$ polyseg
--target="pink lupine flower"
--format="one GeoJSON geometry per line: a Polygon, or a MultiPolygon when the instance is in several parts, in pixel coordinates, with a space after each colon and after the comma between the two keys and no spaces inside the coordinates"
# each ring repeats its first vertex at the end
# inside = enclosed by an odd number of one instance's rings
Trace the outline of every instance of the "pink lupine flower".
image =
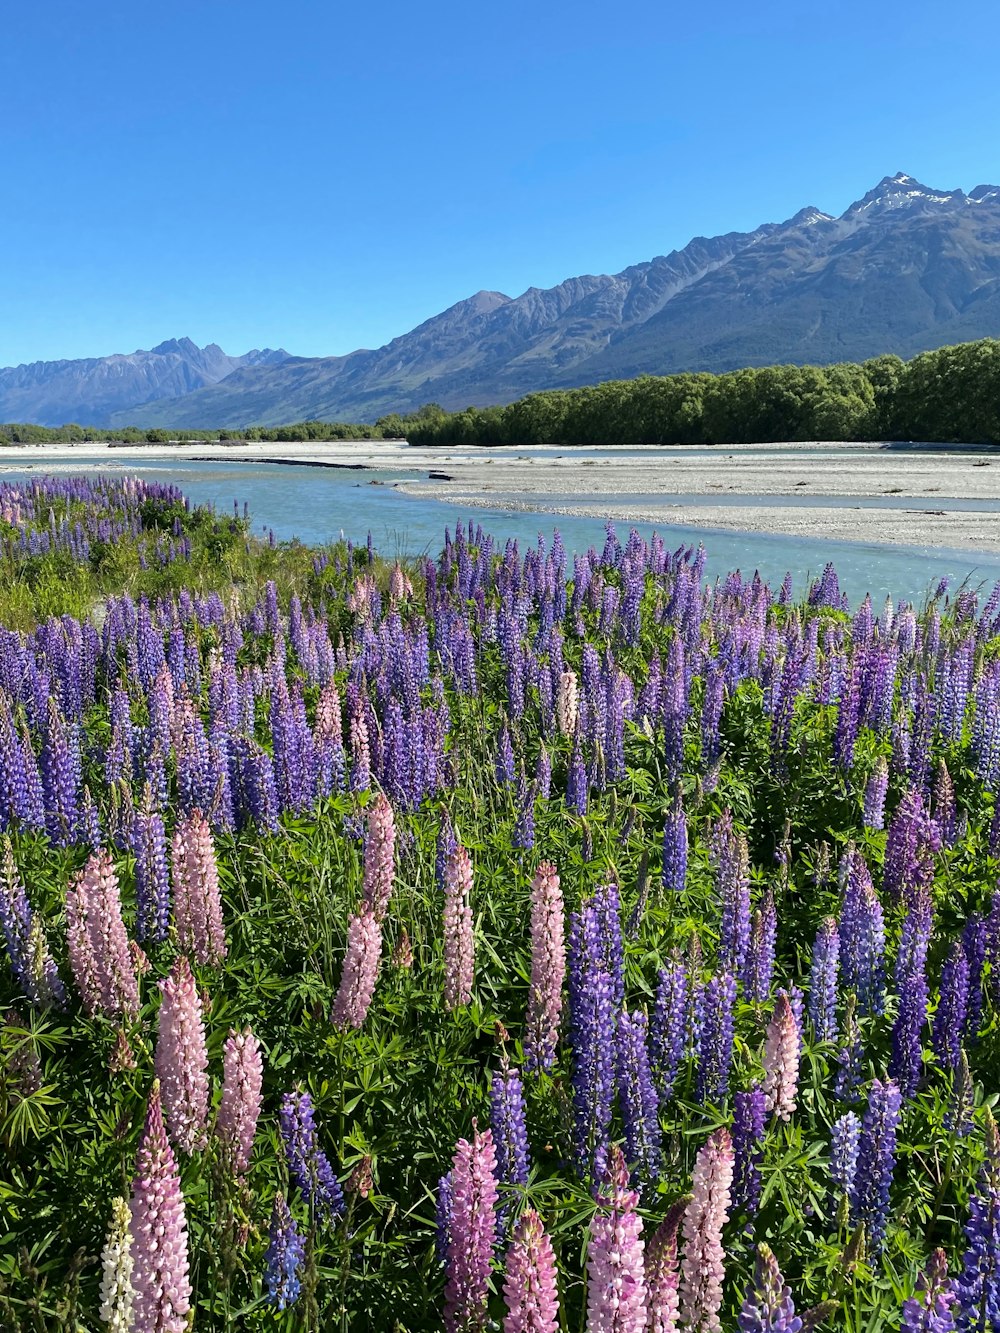
{"type": "Polygon", "coordinates": [[[351,916],[348,926],[347,948],[339,987],[332,1009],[331,1020],[336,1027],[342,1029],[362,1027],[370,1005],[379,970],[382,944],[381,924],[367,908],[359,915],[351,916]]]}
{"type": "Polygon", "coordinates": [[[491,1131],[487,1129],[481,1136],[475,1127],[472,1144],[463,1138],[458,1141],[450,1175],[450,1201],[444,1322],[446,1333],[469,1333],[484,1327],[487,1310],[487,1292],[492,1251],[496,1238],[496,1157],[491,1131]]]}
{"type": "Polygon", "coordinates": [[[364,849],[363,899],[365,908],[371,911],[378,922],[384,918],[392,893],[394,874],[395,827],[393,808],[384,793],[379,792],[368,811],[367,832],[364,849]]]}
{"type": "Polygon", "coordinates": [[[556,1333],[558,1326],[558,1303],[555,1259],[552,1245],[536,1211],[527,1208],[515,1224],[506,1258],[506,1271],[503,1291],[508,1312],[504,1320],[504,1333],[556,1333]]]}
{"type": "Polygon", "coordinates": [[[226,956],[227,950],[223,926],[218,869],[210,826],[200,810],[196,809],[179,821],[172,840],[171,857],[175,920],[180,947],[191,954],[199,964],[219,964],[226,956]]]}
{"type": "Polygon", "coordinates": [[[259,1043],[249,1027],[240,1032],[231,1030],[223,1048],[223,1089],[216,1122],[217,1132],[225,1147],[234,1172],[241,1176],[248,1169],[262,1101],[262,1086],[263,1066],[259,1043]]]}
{"type": "Polygon", "coordinates": [[[532,962],[527,1017],[526,1053],[529,1068],[548,1069],[554,1062],[562,1008],[562,990],[566,966],[564,908],[559,878],[555,865],[546,861],[537,867],[532,886],[531,929],[532,962]]]}
{"type": "Polygon", "coordinates": [[[678,1326],[679,1298],[678,1232],[680,1221],[690,1200],[686,1197],[672,1206],[648,1243],[646,1256],[647,1320],[647,1333],[676,1333],[678,1326]]]}
{"type": "Polygon", "coordinates": [[[190,1308],[191,1287],[188,1271],[188,1242],[185,1210],[176,1160],[165,1132],[161,1106],[159,1081],[154,1081],[145,1124],[137,1153],[131,1208],[133,1312],[136,1333],[186,1333],[190,1308]]]}
{"type": "Polygon", "coordinates": [[[117,876],[107,852],[94,853],[70,884],[66,897],[68,951],[75,982],[87,1013],[135,1017],[139,1008],[138,981],[122,916],[117,876]]]}
{"type": "Polygon", "coordinates": [[[390,597],[393,601],[397,602],[402,599],[405,593],[405,581],[402,569],[398,561],[394,565],[390,576],[389,585],[389,591],[390,597]]]}
{"type": "Polygon", "coordinates": [[[445,897],[444,922],[445,1002],[448,1010],[470,1003],[474,968],[473,922],[470,901],[473,873],[471,858],[467,849],[460,845],[449,856],[446,864],[443,884],[445,897]]]}
{"type": "Polygon", "coordinates": [[[588,1246],[587,1333],[642,1333],[646,1326],[647,1304],[644,1264],[643,1223],[637,1212],[638,1194],[629,1188],[629,1174],[621,1148],[613,1144],[603,1186],[598,1199],[603,1208],[593,1218],[588,1246]]]}
{"type": "Polygon", "coordinates": [[[189,1154],[200,1144],[207,1118],[209,1089],[207,1073],[208,1059],[202,1015],[202,1004],[187,957],[181,954],[176,961],[169,977],[160,982],[163,997],[159,1014],[159,1029],[154,1059],[154,1067],[161,1086],[163,1106],[171,1140],[178,1149],[189,1154]]]}
{"type": "Polygon", "coordinates": [[[404,927],[394,947],[391,960],[393,967],[402,970],[410,970],[413,966],[413,947],[408,933],[404,927]]]}
{"type": "Polygon", "coordinates": [[[766,1109],[785,1122],[790,1119],[795,1109],[799,1071],[800,1039],[798,1024],[788,995],[780,990],[766,1032],[763,1062],[765,1071],[763,1087],[766,1099],[766,1109]]]}
{"type": "Polygon", "coordinates": [[[343,738],[341,700],[336,683],[332,679],[322,688],[317,702],[314,734],[316,741],[328,741],[341,745],[343,738]]]}
{"type": "Polygon", "coordinates": [[[723,1127],[714,1132],[698,1152],[692,1180],[692,1196],[683,1215],[684,1253],[681,1270],[680,1300],[682,1323],[692,1333],[721,1333],[719,1314],[723,1296],[724,1256],[722,1233],[729,1214],[734,1166],[734,1154],[729,1130],[723,1127]]]}
{"type": "Polygon", "coordinates": [[[568,669],[561,673],[557,690],[555,710],[560,733],[565,736],[575,735],[579,711],[578,697],[579,691],[577,674],[572,670],[568,669]]]}

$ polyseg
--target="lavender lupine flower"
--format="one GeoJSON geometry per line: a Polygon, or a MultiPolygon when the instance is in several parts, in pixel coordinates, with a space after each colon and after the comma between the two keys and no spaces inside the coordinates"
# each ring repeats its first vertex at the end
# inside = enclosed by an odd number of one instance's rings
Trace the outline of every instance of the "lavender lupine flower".
{"type": "Polygon", "coordinates": [[[662,1107],[672,1095],[678,1067],[687,1042],[686,1024],[688,1001],[688,975],[684,963],[677,957],[660,971],[650,1030],[653,1074],[662,1107]]]}
{"type": "Polygon", "coordinates": [[[746,1001],[762,1005],[769,997],[774,967],[777,932],[777,918],[773,892],[769,888],[762,907],[754,913],[750,941],[741,978],[746,1001]]]}
{"type": "Polygon", "coordinates": [[[5,836],[3,846],[3,863],[0,869],[0,919],[15,980],[28,999],[38,1008],[63,1007],[65,1003],[65,990],[52,957],[39,916],[32,911],[22,880],[16,866],[10,841],[5,836]]]}
{"type": "Polygon", "coordinates": [[[749,1216],[755,1215],[760,1204],[761,1186],[760,1166],[762,1159],[762,1147],[765,1133],[766,1099],[763,1088],[755,1083],[750,1090],[735,1093],[732,1138],[734,1157],[733,1206],[744,1209],[749,1216]]]}
{"type": "Polygon", "coordinates": [[[809,988],[809,1014],[816,1040],[823,1042],[835,1040],[837,1034],[836,1013],[840,944],[839,934],[835,918],[829,917],[823,921],[816,936],[813,948],[809,988]]]}
{"type": "Polygon", "coordinates": [[[614,1096],[614,1040],[615,1018],[614,986],[609,971],[600,915],[592,899],[571,916],[569,946],[568,1027],[573,1059],[572,1075],[575,1151],[581,1174],[599,1176],[605,1163],[614,1096]]]}
{"type": "Polygon", "coordinates": [[[705,988],[702,1015],[702,1024],[699,1039],[699,1055],[697,1083],[699,1101],[718,1103],[724,1100],[727,1094],[733,1045],[736,986],[735,980],[729,972],[723,972],[709,980],[705,988]]]}
{"type": "Polygon", "coordinates": [[[688,853],[688,839],[686,819],[681,799],[679,795],[665,817],[663,837],[663,849],[661,879],[664,889],[668,891],[681,892],[685,888],[688,853]]]}
{"type": "Polygon", "coordinates": [[[936,1249],[933,1254],[927,1269],[918,1279],[916,1295],[903,1303],[901,1333],[956,1333],[957,1297],[953,1284],[948,1278],[947,1258],[943,1249],[936,1249]]]}
{"type": "Polygon", "coordinates": [[[782,990],[778,994],[771,1019],[767,1027],[763,1060],[765,1073],[763,1088],[768,1112],[773,1112],[778,1119],[789,1121],[795,1109],[799,1073],[800,1041],[799,1027],[788,994],[782,990]]]}
{"type": "Polygon", "coordinates": [[[590,785],[581,747],[579,726],[578,728],[567,775],[566,805],[577,814],[583,816],[587,811],[590,785]]]}
{"type": "Polygon", "coordinates": [[[224,1145],[228,1160],[237,1175],[245,1174],[249,1166],[262,1100],[263,1064],[258,1041],[248,1026],[240,1032],[231,1029],[223,1047],[223,1088],[216,1121],[216,1131],[224,1145]]]}
{"type": "Polygon", "coordinates": [[[284,1094],[279,1113],[279,1126],[284,1143],[290,1178],[301,1191],[306,1202],[313,1205],[317,1215],[331,1217],[339,1215],[344,1207],[342,1190],[325,1153],[319,1146],[311,1094],[297,1087],[293,1092],[284,1094]]]}
{"type": "Polygon", "coordinates": [[[942,970],[939,999],[933,1022],[932,1035],[933,1049],[944,1067],[955,1069],[958,1064],[965,1027],[969,990],[969,965],[961,941],[956,941],[942,970]]]}
{"type": "Polygon", "coordinates": [[[795,1315],[795,1308],[790,1289],[784,1282],[778,1263],[770,1247],[762,1243],[758,1247],[753,1281],[742,1306],[738,1319],[739,1333],[800,1333],[803,1326],[802,1319],[795,1315]]]}
{"type": "Polygon", "coordinates": [[[962,1333],[992,1333],[1000,1324],[1000,1140],[992,1114],[988,1112],[986,1130],[986,1155],[976,1193],[970,1198],[969,1213],[965,1228],[968,1245],[962,1261],[962,1269],[953,1282],[959,1305],[958,1326],[962,1333]]]}
{"type": "Polygon", "coordinates": [[[530,1161],[525,1118],[525,1106],[521,1079],[517,1069],[507,1068],[492,1074],[490,1088],[490,1125],[496,1153],[496,1175],[498,1182],[513,1185],[527,1185],[530,1161]]]}
{"type": "Polygon", "coordinates": [[[554,1063],[559,1033],[562,1005],[562,991],[566,968],[564,910],[558,873],[554,865],[547,861],[539,864],[532,883],[531,922],[532,961],[525,1038],[525,1058],[528,1069],[550,1069],[554,1063]]]}
{"type": "Polygon", "coordinates": [[[852,1224],[864,1223],[867,1243],[875,1253],[882,1248],[888,1219],[890,1189],[896,1156],[896,1133],[901,1114],[902,1096],[895,1082],[874,1080],[870,1091],[868,1105],[864,1115],[853,1187],[850,1196],[852,1224]]]}
{"type": "Polygon", "coordinates": [[[445,975],[444,999],[446,1008],[451,1011],[471,1001],[474,970],[474,948],[473,923],[470,899],[473,877],[472,860],[466,848],[458,845],[448,858],[444,879],[444,953],[445,975]]]}
{"type": "Polygon", "coordinates": [[[587,1261],[587,1333],[643,1333],[646,1327],[647,1305],[644,1264],[643,1223],[637,1212],[638,1194],[629,1188],[628,1171],[620,1148],[615,1144],[610,1150],[609,1161],[598,1197],[599,1209],[591,1223],[587,1261]]]}
{"type": "Polygon", "coordinates": [[[135,1292],[132,1284],[133,1260],[132,1254],[131,1215],[127,1201],[123,1196],[113,1200],[111,1223],[101,1257],[102,1275],[100,1287],[100,1315],[102,1322],[108,1325],[109,1333],[128,1333],[133,1327],[133,1307],[135,1292]]]}
{"type": "Polygon", "coordinates": [[[680,1303],[683,1326],[692,1333],[723,1333],[719,1313],[723,1297],[724,1255],[722,1232],[729,1215],[734,1165],[734,1153],[729,1131],[723,1127],[713,1132],[698,1153],[692,1177],[692,1197],[685,1210],[682,1225],[684,1242],[681,1272],[680,1303]]]}
{"type": "Polygon", "coordinates": [[[885,821],[885,804],[889,778],[888,764],[885,756],[879,756],[865,789],[863,808],[863,818],[865,826],[873,830],[883,830],[885,821]]]}
{"type": "Polygon", "coordinates": [[[363,1026],[372,999],[380,965],[382,944],[381,924],[372,911],[366,908],[361,914],[351,916],[348,926],[347,945],[341,978],[331,1013],[331,1020],[334,1026],[342,1030],[359,1029],[363,1026]]]}
{"type": "Polygon", "coordinates": [[[165,830],[162,816],[158,811],[148,808],[140,808],[133,812],[128,833],[129,848],[135,857],[137,912],[136,930],[139,940],[161,942],[167,938],[170,912],[170,885],[168,875],[165,830]]]}
{"type": "Polygon", "coordinates": [[[658,1098],[652,1081],[646,1037],[647,1025],[646,1015],[639,1010],[631,1015],[623,1009],[618,1022],[616,1077],[625,1133],[625,1142],[628,1161],[635,1165],[641,1178],[647,1181],[656,1181],[660,1175],[661,1133],[658,1114],[658,1098]]]}
{"type": "Polygon", "coordinates": [[[969,965],[968,994],[964,1033],[966,1043],[974,1043],[979,1035],[984,995],[983,990],[983,973],[988,941],[987,924],[979,914],[974,913],[969,918],[963,931],[962,944],[969,965]]]}
{"type": "Polygon", "coordinates": [[[647,1305],[647,1333],[677,1333],[679,1311],[679,1293],[678,1232],[681,1219],[690,1199],[686,1196],[672,1205],[648,1243],[645,1258],[645,1270],[647,1305]]]}
{"type": "Polygon", "coordinates": [[[284,1195],[276,1194],[274,1202],[269,1230],[269,1241],[265,1256],[266,1267],[265,1276],[269,1302],[279,1310],[284,1310],[295,1303],[300,1295],[301,1283],[298,1273],[305,1256],[305,1247],[284,1195]]]}
{"type": "Polygon", "coordinates": [[[860,1011],[864,1014],[882,1013],[884,1005],[884,967],[885,933],[883,910],[864,859],[856,849],[850,847],[841,865],[841,877],[845,885],[839,929],[840,941],[840,963],[844,988],[857,994],[860,1011]]]}
{"type": "Polygon", "coordinates": [[[503,1325],[504,1333],[558,1333],[558,1315],[557,1274],[553,1247],[537,1213],[532,1209],[526,1209],[516,1223],[507,1255],[503,1288],[507,1312],[503,1325]]]}
{"type": "Polygon", "coordinates": [[[749,858],[746,840],[743,835],[730,833],[722,843],[717,863],[717,883],[722,905],[719,947],[719,963],[734,974],[741,973],[749,944],[750,926],[749,858]]]}
{"type": "Polygon", "coordinates": [[[99,852],[91,855],[85,866],[74,878],[66,894],[68,954],[75,981],[87,1014],[136,1016],[139,1008],[138,982],[122,917],[117,875],[107,853],[99,852]]]}
{"type": "Polygon", "coordinates": [[[861,1130],[861,1120],[852,1112],[847,1112],[833,1123],[831,1134],[831,1146],[829,1172],[832,1182],[840,1192],[849,1196],[853,1190],[856,1171],[861,1130]]]}
{"type": "Polygon", "coordinates": [[[173,837],[171,858],[175,920],[180,948],[190,952],[199,964],[219,964],[226,958],[227,950],[223,924],[218,869],[211,829],[202,812],[196,808],[180,818],[173,837]]]}
{"type": "Polygon", "coordinates": [[[363,900],[366,908],[370,909],[376,920],[380,921],[384,918],[392,893],[395,868],[394,864],[396,835],[394,813],[391,805],[386,796],[380,792],[369,809],[367,819],[367,831],[364,848],[363,900]]]}
{"type": "Polygon", "coordinates": [[[133,1262],[132,1283],[135,1293],[133,1310],[135,1329],[164,1333],[183,1333],[187,1330],[192,1290],[189,1275],[187,1223],[178,1167],[164,1128],[159,1082],[154,1080],[143,1131],[137,1152],[131,1207],[132,1258],[133,1262]]]}
{"type": "Polygon", "coordinates": [[[463,1333],[484,1328],[486,1319],[487,1292],[492,1252],[496,1238],[496,1157],[490,1129],[480,1135],[476,1127],[472,1143],[462,1138],[458,1141],[450,1174],[451,1200],[444,1320],[446,1333],[463,1333]]]}
{"type": "Polygon", "coordinates": [[[435,1232],[435,1251],[439,1262],[444,1266],[447,1262],[451,1230],[451,1176],[449,1171],[439,1179],[435,1210],[436,1227],[435,1232]]]}
{"type": "MultiPolygon", "coordinates": [[[[922,943],[918,941],[910,950],[910,961],[901,968],[897,959],[897,982],[900,992],[899,1010],[892,1034],[892,1051],[889,1064],[889,1073],[896,1081],[905,1097],[912,1097],[917,1089],[923,1068],[923,1030],[927,1020],[928,988],[925,971],[926,938],[922,943]]],[[[900,948],[901,958],[907,948],[906,927],[906,922],[900,948]]]]}
{"type": "Polygon", "coordinates": [[[162,1091],[163,1108],[172,1143],[181,1151],[188,1154],[201,1145],[208,1112],[209,1087],[207,1073],[208,1060],[204,1029],[202,1003],[187,957],[179,955],[168,977],[160,982],[162,994],[154,1066],[162,1091]]]}

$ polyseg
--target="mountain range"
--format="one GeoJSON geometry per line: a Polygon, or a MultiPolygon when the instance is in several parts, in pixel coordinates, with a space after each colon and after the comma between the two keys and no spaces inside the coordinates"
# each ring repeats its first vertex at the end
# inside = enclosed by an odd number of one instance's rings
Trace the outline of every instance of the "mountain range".
{"type": "Polygon", "coordinates": [[[1000,335],[1000,187],[983,184],[970,191],[933,189],[902,173],[886,178],[837,217],[808,206],[783,223],[767,223],[750,232],[694,239],[682,249],[609,275],[583,275],[548,289],[531,288],[518,297],[482,290],[377,350],[360,350],[341,357],[303,358],[272,350],[229,358],[216,346],[198,350],[187,338],[124,357],[38,364],[0,372],[0,420],[205,428],[316,419],[369,421],[390,411],[406,412],[432,400],[450,409],[512,400],[534,390],[581,385],[608,379],[691,370],[719,371],[776,363],[821,364],[894,353],[905,356],[950,343],[1000,335]]]}

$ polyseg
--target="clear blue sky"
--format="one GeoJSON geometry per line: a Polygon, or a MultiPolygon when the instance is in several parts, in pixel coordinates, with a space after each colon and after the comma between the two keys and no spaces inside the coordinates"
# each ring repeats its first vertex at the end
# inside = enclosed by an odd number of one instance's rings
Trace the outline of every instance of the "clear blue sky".
{"type": "Polygon", "coordinates": [[[902,170],[941,188],[1000,182],[1000,113],[993,68],[1000,23],[996,0],[871,0],[811,5],[800,0],[676,5],[659,0],[508,0],[493,4],[202,0],[155,4],[39,0],[6,6],[0,52],[0,364],[133,350],[181,334],[237,352],[265,344],[317,356],[378,345],[481,287],[517,293],[583,272],[610,272],[709,234],[785,218],[807,203],[838,213],[885,175],[902,170]]]}

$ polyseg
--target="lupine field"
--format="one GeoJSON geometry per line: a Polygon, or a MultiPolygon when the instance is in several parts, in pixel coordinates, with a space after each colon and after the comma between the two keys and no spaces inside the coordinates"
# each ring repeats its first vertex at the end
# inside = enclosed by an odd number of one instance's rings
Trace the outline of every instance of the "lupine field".
{"type": "Polygon", "coordinates": [[[0,1021],[0,1328],[14,1330],[234,1329],[670,1333],[1000,1329],[1000,1136],[992,1114],[1000,1086],[1000,589],[930,587],[926,605],[847,606],[832,568],[803,590],[739,575],[707,581],[703,553],[609,533],[603,550],[568,557],[558,537],[523,551],[470,529],[445,535],[441,554],[400,567],[347,544],[320,550],[253,538],[248,520],[191,507],[175,489],[130,480],[68,479],[0,486],[0,1021]]]}

